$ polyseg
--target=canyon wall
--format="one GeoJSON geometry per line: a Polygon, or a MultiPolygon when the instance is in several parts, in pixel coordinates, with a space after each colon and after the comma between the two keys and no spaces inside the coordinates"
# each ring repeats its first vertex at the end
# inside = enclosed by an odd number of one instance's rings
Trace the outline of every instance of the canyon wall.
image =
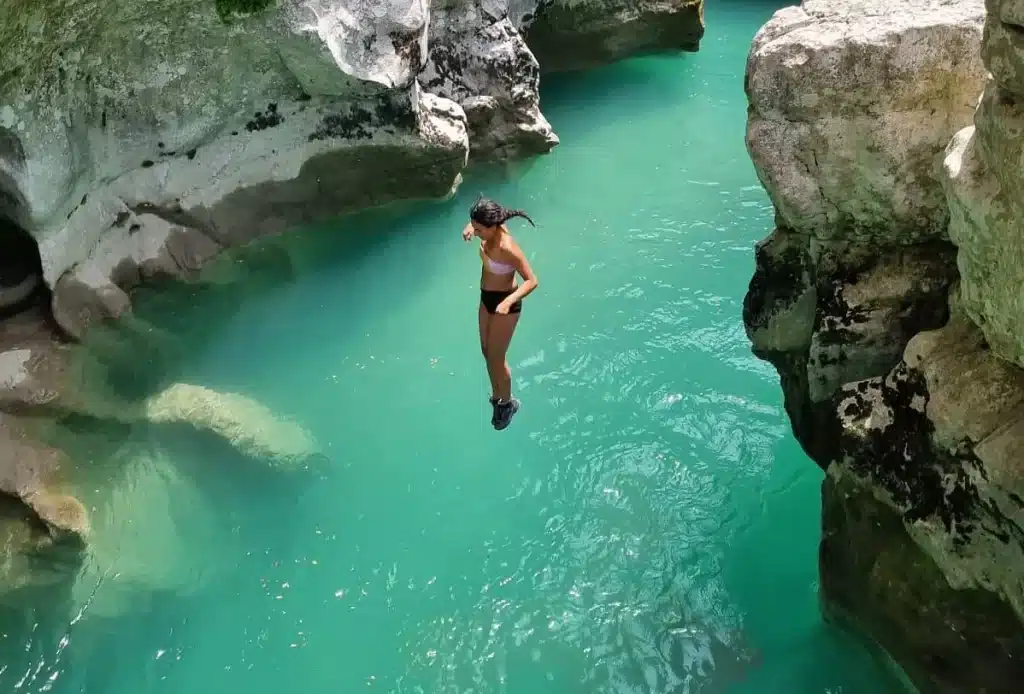
{"type": "Polygon", "coordinates": [[[1024,215],[1024,110],[1024,4],[1017,0],[981,1],[907,0],[896,2],[817,0],[779,11],[759,32],[750,51],[746,80],[750,105],[747,140],[751,157],[777,211],[776,228],[756,249],[756,270],[744,303],[744,319],[755,353],[776,366],[795,435],[812,458],[825,470],[820,571],[825,611],[851,619],[894,658],[923,693],[1015,691],[1024,672],[1024,467],[1024,293],[1024,215]]]}

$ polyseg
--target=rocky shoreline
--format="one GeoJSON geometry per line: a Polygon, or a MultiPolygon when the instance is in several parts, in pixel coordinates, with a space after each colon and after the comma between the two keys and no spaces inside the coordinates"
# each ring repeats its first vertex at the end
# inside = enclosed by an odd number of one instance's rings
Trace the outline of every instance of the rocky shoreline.
{"type": "Polygon", "coordinates": [[[754,39],[746,76],[749,101],[748,150],[777,212],[775,231],[756,248],[757,267],[744,304],[744,322],[756,354],[776,366],[795,435],[809,455],[825,470],[820,568],[825,607],[847,616],[887,651],[923,693],[1013,692],[1024,672],[1024,475],[1024,406],[1021,282],[1024,276],[1019,228],[1024,174],[1018,101],[1024,98],[1024,45],[1018,41],[1024,6],[1016,0],[981,1],[909,0],[898,2],[814,0],[779,11],[754,39]]]}

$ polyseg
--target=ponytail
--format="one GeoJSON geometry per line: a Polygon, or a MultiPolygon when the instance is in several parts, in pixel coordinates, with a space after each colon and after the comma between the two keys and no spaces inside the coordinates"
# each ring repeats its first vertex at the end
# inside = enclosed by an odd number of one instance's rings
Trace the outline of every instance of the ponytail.
{"type": "Polygon", "coordinates": [[[486,198],[481,195],[470,209],[470,219],[488,227],[494,227],[506,223],[510,218],[521,217],[527,220],[533,227],[537,226],[527,213],[520,209],[507,209],[495,202],[486,198]]]}
{"type": "Polygon", "coordinates": [[[536,225],[530,216],[524,211],[520,209],[514,209],[512,210],[506,210],[505,220],[506,222],[510,219],[516,217],[521,217],[527,220],[531,225],[531,226],[536,227],[536,225]]]}

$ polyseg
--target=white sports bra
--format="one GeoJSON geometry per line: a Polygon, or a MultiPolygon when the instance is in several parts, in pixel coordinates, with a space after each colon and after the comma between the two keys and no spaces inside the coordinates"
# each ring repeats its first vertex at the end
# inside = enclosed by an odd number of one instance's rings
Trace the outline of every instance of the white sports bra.
{"type": "Polygon", "coordinates": [[[515,266],[501,262],[495,261],[484,253],[488,269],[494,274],[503,275],[515,273],[515,266]]]}

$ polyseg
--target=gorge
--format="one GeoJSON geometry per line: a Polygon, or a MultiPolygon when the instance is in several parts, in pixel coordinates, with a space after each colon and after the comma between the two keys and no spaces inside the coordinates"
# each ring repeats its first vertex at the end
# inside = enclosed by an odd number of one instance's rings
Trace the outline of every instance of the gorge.
{"type": "Polygon", "coordinates": [[[1024,5],[1015,0],[881,0],[724,3],[705,34],[703,0],[128,0],[13,1],[0,27],[0,188],[0,536],[6,549],[0,568],[0,683],[34,691],[143,692],[244,688],[257,693],[301,686],[422,691],[621,691],[693,692],[728,684],[736,691],[881,691],[890,684],[854,646],[837,645],[800,606],[815,592],[800,547],[817,546],[823,610],[877,642],[922,692],[1009,692],[1024,668],[1020,412],[1024,412],[1020,244],[1024,5]],[[448,243],[488,167],[513,169],[526,161],[537,168],[489,184],[541,221],[539,234],[522,234],[551,294],[524,321],[516,368],[527,405],[518,438],[495,443],[475,432],[475,385],[457,369],[476,369],[472,311],[448,243]],[[787,448],[762,364],[745,355],[748,346],[777,373],[792,434],[823,471],[820,520],[779,521],[786,500],[802,510],[816,471],[787,448]],[[775,228],[758,246],[739,326],[736,271],[774,212],[775,228]],[[586,75],[629,56],[679,62],[628,63],[606,81],[586,75]],[[541,79],[580,85],[541,107],[541,79]],[[123,634],[139,649],[110,671],[123,634]],[[731,56],[753,36],[744,74],[731,56]]]}

